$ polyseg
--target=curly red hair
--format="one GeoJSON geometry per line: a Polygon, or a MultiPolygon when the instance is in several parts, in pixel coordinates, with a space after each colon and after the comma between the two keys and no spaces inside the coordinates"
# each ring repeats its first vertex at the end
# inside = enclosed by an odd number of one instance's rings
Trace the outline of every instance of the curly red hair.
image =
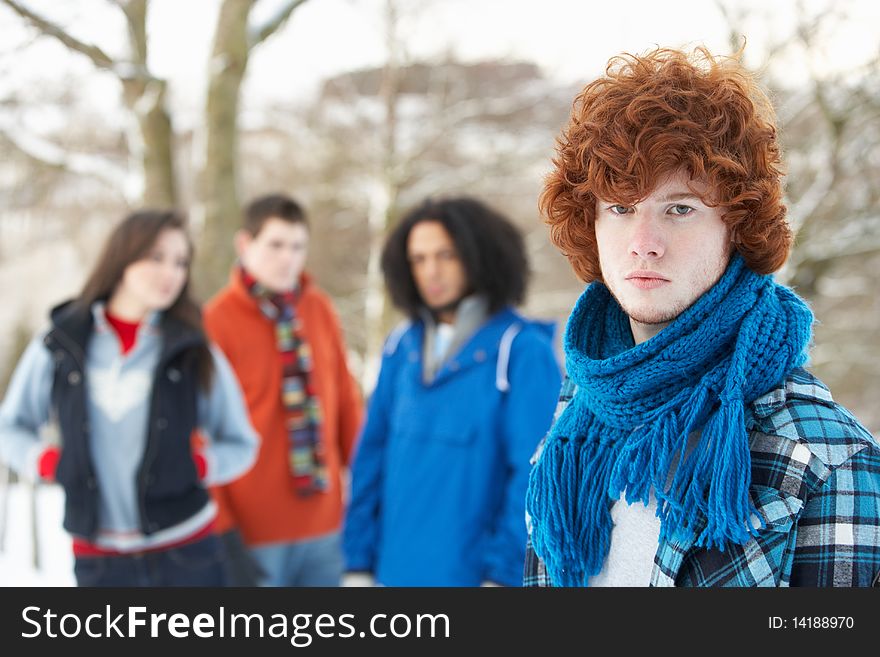
{"type": "Polygon", "coordinates": [[[692,54],[661,48],[642,56],[626,54],[610,59],[604,76],[587,85],[575,99],[570,120],[559,137],[553,171],[547,176],[539,204],[550,230],[551,240],[569,259],[577,275],[586,282],[602,279],[594,227],[596,198],[631,205],[646,197],[667,176],[684,169],[692,179],[704,181],[713,196],[703,202],[722,207],[733,245],[753,271],[764,274],[778,270],[786,260],[793,240],[783,201],[783,173],[774,112],[768,98],[736,58],[716,57],[700,46],[692,54]]]}

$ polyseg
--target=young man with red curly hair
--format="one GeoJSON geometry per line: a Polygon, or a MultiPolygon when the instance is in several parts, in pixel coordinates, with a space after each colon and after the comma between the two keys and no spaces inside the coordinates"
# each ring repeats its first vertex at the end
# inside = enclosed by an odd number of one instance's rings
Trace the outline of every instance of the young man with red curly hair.
{"type": "Polygon", "coordinates": [[[556,420],[534,462],[527,499],[529,535],[525,585],[572,586],[870,586],[880,572],[880,446],[849,412],[834,402],[827,388],[805,369],[814,316],[795,292],[774,282],[772,275],[786,261],[792,239],[782,198],[782,167],[773,110],[764,93],[736,60],[715,57],[702,48],[691,54],[661,49],[642,56],[620,56],[610,62],[605,76],[587,85],[575,102],[571,119],[563,134],[540,202],[553,239],[588,286],[572,311],[564,341],[567,375],[556,420]]]}

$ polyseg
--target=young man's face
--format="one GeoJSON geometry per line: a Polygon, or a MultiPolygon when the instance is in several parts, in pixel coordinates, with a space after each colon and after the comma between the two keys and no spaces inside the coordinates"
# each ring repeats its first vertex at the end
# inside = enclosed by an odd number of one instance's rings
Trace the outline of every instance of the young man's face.
{"type": "Polygon", "coordinates": [[[291,222],[276,218],[269,218],[263,225],[256,236],[242,230],[236,236],[236,246],[240,260],[246,270],[262,285],[271,291],[279,293],[291,290],[298,280],[304,268],[307,254],[309,235],[306,225],[300,222],[291,222]]]}
{"type": "Polygon", "coordinates": [[[618,205],[613,199],[597,199],[595,228],[601,268],[605,283],[629,317],[636,343],[643,342],[659,332],[716,283],[726,269],[731,251],[728,229],[721,219],[723,208],[706,206],[688,187],[688,183],[702,194],[709,190],[702,185],[691,181],[685,172],[678,172],[659,184],[645,199],[633,206],[618,205]]]}
{"type": "Polygon", "coordinates": [[[415,284],[422,300],[428,308],[438,313],[442,321],[449,321],[454,315],[454,307],[465,295],[468,288],[467,274],[458,254],[453,240],[443,225],[436,221],[423,221],[416,224],[409,233],[407,244],[407,257],[415,284]]]}

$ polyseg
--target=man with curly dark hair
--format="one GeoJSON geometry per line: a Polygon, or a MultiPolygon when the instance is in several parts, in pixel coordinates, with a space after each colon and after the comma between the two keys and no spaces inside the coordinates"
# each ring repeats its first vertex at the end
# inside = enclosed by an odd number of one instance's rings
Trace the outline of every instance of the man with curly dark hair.
{"type": "Polygon", "coordinates": [[[392,300],[409,318],[387,338],[378,383],[373,393],[352,469],[352,495],[343,532],[348,570],[369,574],[380,584],[394,586],[475,586],[483,583],[520,586],[525,549],[524,500],[529,470],[529,457],[549,426],[560,386],[560,372],[552,347],[552,325],[524,318],[511,307],[524,299],[529,270],[522,237],[509,221],[482,203],[467,197],[425,202],[404,217],[385,243],[382,260],[384,278],[392,300]]]}
{"type": "Polygon", "coordinates": [[[880,446],[806,369],[813,317],[805,302],[771,277],[786,261],[792,241],[782,197],[782,166],[773,109],[764,93],[736,58],[717,58],[701,47],[691,54],[662,48],[641,56],[626,55],[612,59],[603,77],[587,85],[575,101],[570,122],[562,134],[540,203],[554,241],[588,286],[572,311],[564,341],[567,376],[553,427],[536,455],[527,496],[529,533],[525,585],[585,586],[871,586],[880,570],[880,446]]]}

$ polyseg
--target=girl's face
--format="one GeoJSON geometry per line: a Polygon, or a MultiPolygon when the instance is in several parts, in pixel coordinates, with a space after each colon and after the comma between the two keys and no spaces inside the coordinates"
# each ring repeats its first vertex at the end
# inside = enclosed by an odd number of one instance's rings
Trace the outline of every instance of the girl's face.
{"type": "Polygon", "coordinates": [[[122,279],[114,294],[119,301],[130,307],[137,307],[144,312],[159,311],[169,308],[178,298],[188,278],[190,258],[190,247],[186,236],[181,229],[169,228],[162,231],[149,251],[143,258],[128,265],[124,271],[122,279]]]}

